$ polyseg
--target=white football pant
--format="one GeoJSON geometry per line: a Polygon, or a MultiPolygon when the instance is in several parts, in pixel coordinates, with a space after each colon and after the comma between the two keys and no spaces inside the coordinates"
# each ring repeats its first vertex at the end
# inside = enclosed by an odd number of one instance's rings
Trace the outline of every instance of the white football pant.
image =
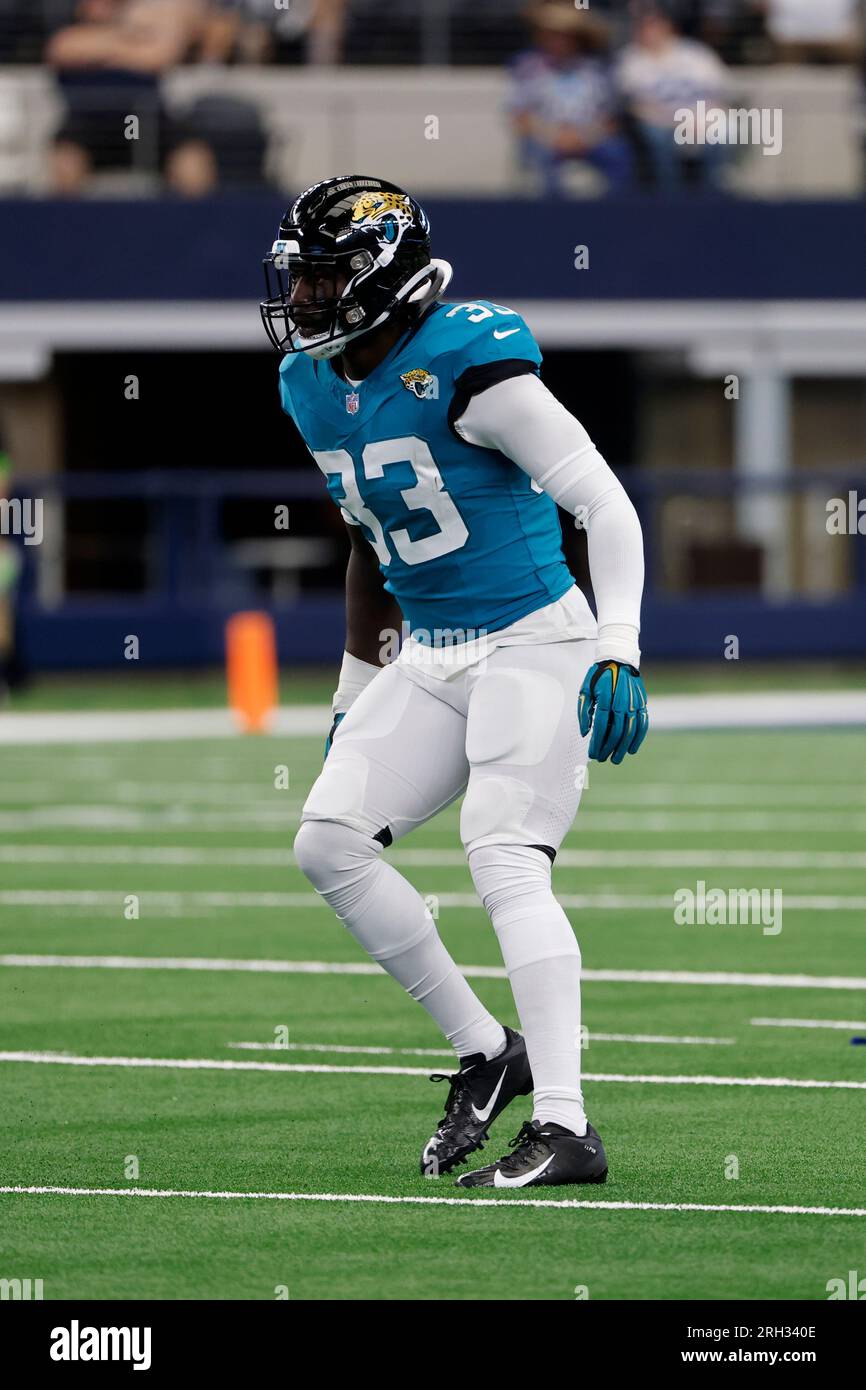
{"type": "Polygon", "coordinates": [[[499,646],[480,660],[444,678],[400,660],[382,669],[356,700],[338,728],[329,755],[305,805],[295,847],[298,865],[360,943],[429,1012],[461,1057],[478,1051],[492,1057],[504,1043],[503,1030],[470,988],[446,950],[420,894],[381,856],[384,847],[403,838],[465,792],[459,827],[475,886],[496,932],[524,1034],[534,1081],[534,1118],[583,1133],[586,1125],[580,1086],[580,953],[572,928],[551,889],[551,862],[576,814],[584,780],[588,741],[579,736],[577,694],[595,655],[595,639],[499,646]]]}

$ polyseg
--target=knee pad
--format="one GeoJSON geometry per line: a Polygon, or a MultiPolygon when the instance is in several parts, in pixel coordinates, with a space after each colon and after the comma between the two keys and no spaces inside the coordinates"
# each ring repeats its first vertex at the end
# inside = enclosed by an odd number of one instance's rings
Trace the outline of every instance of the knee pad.
{"type": "Polygon", "coordinates": [[[366,834],[339,822],[322,820],[306,820],[301,824],[294,841],[295,862],[319,893],[326,894],[344,886],[349,887],[370,868],[381,852],[382,845],[366,834]]]}
{"type": "Polygon", "coordinates": [[[461,838],[468,854],[476,842],[491,836],[499,836],[519,842],[522,837],[521,828],[531,808],[534,798],[533,790],[526,782],[501,774],[480,775],[474,772],[470,777],[469,786],[460,812],[460,828],[461,838]]]}
{"type": "Polygon", "coordinates": [[[501,918],[512,910],[523,912],[527,899],[537,899],[540,894],[545,900],[552,894],[551,881],[551,862],[543,852],[531,847],[512,844],[483,845],[468,852],[468,863],[476,889],[484,907],[491,919],[501,918]]]}
{"type": "Polygon", "coordinates": [[[509,974],[523,966],[553,957],[580,956],[579,947],[568,919],[553,893],[551,883],[551,861],[541,850],[529,846],[510,844],[488,844],[469,851],[468,860],[476,890],[491,920],[502,950],[509,974]]]}

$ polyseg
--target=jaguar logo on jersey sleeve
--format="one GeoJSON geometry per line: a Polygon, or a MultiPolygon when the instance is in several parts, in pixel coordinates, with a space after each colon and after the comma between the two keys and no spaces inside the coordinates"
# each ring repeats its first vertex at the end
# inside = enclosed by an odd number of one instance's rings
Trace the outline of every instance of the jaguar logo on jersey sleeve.
{"type": "Polygon", "coordinates": [[[438,399],[438,379],[425,369],[413,369],[402,374],[400,378],[404,386],[420,400],[433,400],[438,399]]]}
{"type": "Polygon", "coordinates": [[[370,192],[363,195],[356,201],[352,209],[351,222],[354,228],[372,226],[379,230],[385,242],[394,243],[399,241],[404,231],[413,224],[413,216],[411,206],[406,196],[389,192],[370,192]]]}

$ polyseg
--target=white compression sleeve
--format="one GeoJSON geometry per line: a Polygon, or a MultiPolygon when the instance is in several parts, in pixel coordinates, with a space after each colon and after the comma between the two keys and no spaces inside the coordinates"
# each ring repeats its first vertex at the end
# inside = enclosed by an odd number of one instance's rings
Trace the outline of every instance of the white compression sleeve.
{"type": "Polygon", "coordinates": [[[332,715],[346,713],[361,693],[382,668],[355,657],[346,651],[344,654],[338,681],[338,686],[332,701],[332,715]]]}
{"type": "Polygon", "coordinates": [[[527,373],[501,382],[473,396],[454,428],[469,443],[499,450],[525,471],[560,507],[581,520],[588,534],[589,559],[599,623],[598,660],[615,659],[638,667],[640,659],[638,640],[644,571],[642,535],[637,515],[627,494],[579,421],[551,394],[537,376],[527,373]]]}

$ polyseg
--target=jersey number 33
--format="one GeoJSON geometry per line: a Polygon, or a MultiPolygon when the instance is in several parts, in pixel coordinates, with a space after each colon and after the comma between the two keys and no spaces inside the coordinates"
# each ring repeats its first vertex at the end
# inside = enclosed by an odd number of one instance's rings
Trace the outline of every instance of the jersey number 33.
{"type": "Polygon", "coordinates": [[[387,566],[393,560],[388,540],[399,558],[407,565],[418,565],[450,553],[463,547],[468,539],[468,529],[453,500],[445,488],[434,458],[426,441],[415,436],[368,442],[362,451],[361,460],[364,477],[369,480],[383,479],[387,466],[410,463],[416,479],[415,485],[401,490],[400,495],[408,511],[425,510],[431,514],[439,528],[437,533],[413,540],[405,527],[392,527],[386,533],[381,521],[365,503],[360,492],[352,456],[347,450],[315,451],[313,457],[325,476],[339,476],[344,495],[343,507],[352,519],[368,529],[380,565],[387,566]]]}

